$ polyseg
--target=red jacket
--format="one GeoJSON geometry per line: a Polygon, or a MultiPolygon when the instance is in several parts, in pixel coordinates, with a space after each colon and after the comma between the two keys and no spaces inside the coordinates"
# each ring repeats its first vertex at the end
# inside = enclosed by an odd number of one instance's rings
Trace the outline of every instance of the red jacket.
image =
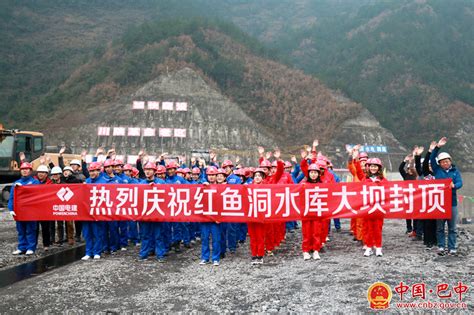
{"type": "Polygon", "coordinates": [[[33,177],[41,183],[39,184],[53,184],[52,180],[48,177],[47,177],[45,181],[42,181],[36,176],[33,177]]]}
{"type": "Polygon", "coordinates": [[[263,181],[262,184],[275,184],[279,183],[280,179],[281,179],[283,174],[284,174],[284,162],[279,160],[277,162],[277,168],[276,172],[272,175],[271,176],[267,176],[263,181]]]}

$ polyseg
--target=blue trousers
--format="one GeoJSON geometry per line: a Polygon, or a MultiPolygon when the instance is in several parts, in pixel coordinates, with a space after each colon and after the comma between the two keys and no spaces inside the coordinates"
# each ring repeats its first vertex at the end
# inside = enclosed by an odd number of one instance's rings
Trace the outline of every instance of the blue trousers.
{"type": "Polygon", "coordinates": [[[245,223],[238,223],[239,227],[238,238],[239,241],[245,241],[247,236],[248,228],[247,224],[245,223]]]}
{"type": "Polygon", "coordinates": [[[171,245],[172,241],[172,223],[168,222],[164,222],[162,228],[164,232],[163,233],[163,237],[166,250],[168,251],[171,245]]]}
{"type": "Polygon", "coordinates": [[[136,221],[128,221],[128,239],[135,245],[140,242],[138,227],[138,225],[136,221]]]}
{"type": "Polygon", "coordinates": [[[201,250],[201,259],[209,262],[211,249],[210,248],[210,239],[212,236],[212,261],[219,261],[221,252],[220,245],[221,230],[219,224],[207,222],[205,223],[201,223],[201,240],[202,238],[201,245],[202,245],[201,250]]]}
{"type": "Polygon", "coordinates": [[[38,222],[34,221],[16,221],[16,227],[18,234],[18,249],[23,252],[30,250],[35,251],[37,247],[37,238],[38,222]]]}
{"type": "Polygon", "coordinates": [[[166,251],[164,242],[163,237],[163,222],[141,222],[141,228],[143,231],[143,237],[139,254],[141,258],[146,258],[153,250],[158,258],[163,258],[166,251]]]}
{"type": "Polygon", "coordinates": [[[448,250],[456,250],[456,244],[457,230],[456,226],[457,218],[457,206],[452,206],[452,216],[450,220],[443,219],[441,220],[437,220],[437,235],[438,247],[445,248],[445,238],[446,240],[445,231],[445,225],[447,222],[448,228],[448,250]]]}
{"type": "Polygon", "coordinates": [[[191,223],[187,222],[182,224],[182,238],[183,242],[185,245],[189,245],[192,237],[191,236],[191,223]]]}
{"type": "Polygon", "coordinates": [[[118,222],[116,221],[106,221],[104,225],[102,237],[103,247],[103,251],[111,251],[113,252],[118,250],[119,244],[119,239],[118,222]]]}
{"type": "Polygon", "coordinates": [[[239,227],[239,223],[227,223],[227,244],[229,251],[235,252],[237,247],[238,236],[240,225],[239,227]]]}
{"type": "Polygon", "coordinates": [[[128,229],[129,221],[118,221],[119,237],[119,243],[120,247],[127,247],[128,245],[128,229]]]}
{"type": "Polygon", "coordinates": [[[180,222],[173,222],[171,223],[172,231],[172,235],[171,242],[174,243],[179,242],[183,240],[183,235],[184,223],[180,222]]]}
{"type": "Polygon", "coordinates": [[[82,224],[82,233],[86,243],[85,250],[85,254],[89,256],[100,255],[102,251],[103,246],[102,241],[102,233],[104,222],[84,221],[82,224]]]}
{"type": "Polygon", "coordinates": [[[225,254],[227,250],[227,235],[228,227],[229,223],[221,223],[218,225],[221,233],[220,236],[220,248],[221,254],[225,254]]]}

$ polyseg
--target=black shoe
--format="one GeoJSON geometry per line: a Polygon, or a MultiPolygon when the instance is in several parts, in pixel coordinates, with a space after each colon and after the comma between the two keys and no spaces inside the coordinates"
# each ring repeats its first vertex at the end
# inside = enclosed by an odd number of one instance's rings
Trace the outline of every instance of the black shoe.
{"type": "Polygon", "coordinates": [[[221,259],[224,259],[226,257],[225,253],[221,253],[220,256],[221,259]]]}
{"type": "Polygon", "coordinates": [[[186,247],[187,249],[191,248],[191,245],[189,244],[185,244],[183,245],[185,249],[186,247]]]}
{"type": "Polygon", "coordinates": [[[408,229],[407,229],[405,233],[405,234],[409,234],[413,231],[408,229]]]}
{"type": "Polygon", "coordinates": [[[244,244],[246,242],[244,240],[240,240],[238,241],[240,244],[244,244]]]}
{"type": "Polygon", "coordinates": [[[180,253],[181,252],[180,245],[178,242],[174,248],[175,253],[180,253]]]}

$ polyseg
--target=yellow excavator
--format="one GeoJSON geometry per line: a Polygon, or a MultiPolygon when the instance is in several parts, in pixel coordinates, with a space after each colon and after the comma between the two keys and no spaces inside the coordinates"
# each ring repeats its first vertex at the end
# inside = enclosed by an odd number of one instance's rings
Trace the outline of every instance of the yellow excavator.
{"type": "MultiPolygon", "coordinates": [[[[45,152],[44,136],[41,132],[29,131],[25,131],[16,129],[8,130],[4,128],[3,124],[0,124],[0,190],[1,194],[0,203],[6,205],[8,200],[11,186],[13,182],[20,178],[20,168],[21,161],[20,157],[23,152],[25,159],[33,164],[33,169],[36,169],[40,164],[45,152]]],[[[66,165],[73,159],[80,159],[80,155],[64,154],[63,158],[66,165]]],[[[48,153],[52,163],[58,165],[59,153],[48,153]]]]}

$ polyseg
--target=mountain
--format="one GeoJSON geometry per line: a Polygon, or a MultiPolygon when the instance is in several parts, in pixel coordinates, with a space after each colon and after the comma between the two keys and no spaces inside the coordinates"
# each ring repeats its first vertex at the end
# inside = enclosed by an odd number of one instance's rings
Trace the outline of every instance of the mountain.
{"type": "MultiPolygon", "coordinates": [[[[100,145],[114,146],[134,155],[142,146],[151,146],[154,151],[172,150],[177,154],[185,150],[213,148],[239,151],[242,156],[250,155],[246,151],[255,152],[256,145],[280,146],[287,152],[297,152],[302,145],[311,142],[316,136],[329,151],[331,144],[340,148],[348,141],[338,136],[338,127],[363,112],[362,107],[339,94],[328,89],[315,78],[268,58],[271,53],[233,25],[213,20],[201,19],[184,20],[174,19],[161,22],[150,22],[130,29],[120,38],[110,43],[102,52],[74,70],[71,75],[40,101],[35,108],[29,108],[35,120],[28,122],[28,126],[44,130],[50,141],[70,143],[77,149],[86,148],[90,150],[100,145]],[[104,138],[96,135],[98,126],[121,127],[129,126],[133,122],[133,127],[150,128],[184,128],[189,132],[186,141],[166,141],[159,146],[154,139],[115,137],[104,138]],[[133,100],[186,101],[190,106],[188,117],[180,114],[170,116],[163,111],[138,113],[130,109],[133,100]]],[[[384,143],[390,143],[396,153],[403,149],[389,132],[384,131],[373,134],[384,143]]],[[[351,132],[352,140],[360,141],[366,136],[363,128],[351,132]]],[[[369,124],[378,124],[372,117],[368,117],[369,124]]]]}

